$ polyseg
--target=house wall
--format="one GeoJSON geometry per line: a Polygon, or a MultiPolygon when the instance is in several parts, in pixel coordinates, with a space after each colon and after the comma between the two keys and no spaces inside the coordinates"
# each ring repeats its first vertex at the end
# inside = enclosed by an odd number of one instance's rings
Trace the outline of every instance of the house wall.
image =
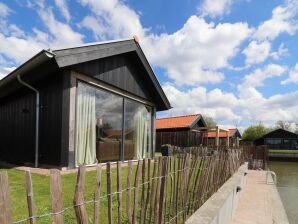
{"type": "MultiPolygon", "coordinates": [[[[18,164],[27,163],[33,163],[35,156],[35,120],[36,96],[34,92],[23,86],[21,89],[8,97],[1,99],[0,106],[0,160],[6,161],[12,163],[18,164]]],[[[40,101],[41,99],[40,117],[39,162],[41,163],[52,165],[60,165],[61,125],[61,95],[62,91],[61,84],[61,76],[58,74],[54,74],[40,82],[31,84],[40,90],[40,101]]]]}
{"type": "Polygon", "coordinates": [[[72,66],[72,69],[91,76],[96,79],[100,80],[106,83],[114,86],[150,101],[153,101],[154,95],[157,93],[153,92],[149,93],[148,89],[150,88],[149,83],[145,81],[149,78],[144,68],[140,66],[141,63],[138,58],[131,54],[123,54],[101,59],[79,64],[72,66]]]}
{"type": "Polygon", "coordinates": [[[203,138],[202,133],[196,132],[190,132],[192,131],[185,129],[187,130],[170,130],[166,131],[157,130],[156,133],[156,151],[160,151],[161,150],[161,146],[165,144],[168,144],[176,146],[184,147],[197,146],[203,144],[204,139],[203,138]]]}

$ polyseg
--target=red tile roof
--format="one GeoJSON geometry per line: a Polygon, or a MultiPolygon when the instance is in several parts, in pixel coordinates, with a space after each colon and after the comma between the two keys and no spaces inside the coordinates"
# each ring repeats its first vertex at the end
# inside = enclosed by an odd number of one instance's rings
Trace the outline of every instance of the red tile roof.
{"type": "MultiPolygon", "coordinates": [[[[216,136],[216,131],[208,131],[208,138],[215,138],[216,136]]],[[[227,137],[228,133],[227,131],[221,130],[219,132],[219,137],[227,137]]],[[[234,135],[237,130],[236,128],[231,128],[233,129],[229,129],[229,135],[230,137],[234,135]]]]}
{"type": "Polygon", "coordinates": [[[193,122],[201,116],[200,114],[194,114],[192,115],[188,115],[172,117],[160,118],[156,120],[156,129],[164,129],[181,128],[186,128],[190,127],[193,122]]]}

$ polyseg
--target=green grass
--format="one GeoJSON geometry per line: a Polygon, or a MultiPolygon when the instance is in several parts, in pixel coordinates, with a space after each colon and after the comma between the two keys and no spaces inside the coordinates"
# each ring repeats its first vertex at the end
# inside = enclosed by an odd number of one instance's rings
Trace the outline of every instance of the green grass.
{"type": "MultiPolygon", "coordinates": [[[[25,178],[24,171],[21,171],[13,169],[6,169],[0,168],[0,171],[7,171],[9,179],[10,190],[12,210],[13,220],[16,221],[29,217],[27,206],[25,187],[25,178]]],[[[39,215],[51,212],[50,191],[50,182],[49,177],[36,174],[32,174],[32,178],[35,204],[37,216],[39,215]]],[[[76,182],[76,174],[68,174],[66,175],[62,175],[63,201],[63,208],[72,206],[76,182]]],[[[85,187],[86,191],[85,196],[85,201],[93,200],[94,194],[96,175],[96,171],[88,171],[86,174],[86,180],[85,187]]],[[[107,209],[107,197],[101,198],[100,208],[100,223],[108,223],[107,216],[108,218],[107,209]]],[[[71,209],[64,213],[64,223],[76,223],[74,209],[71,209]]],[[[102,169],[101,190],[101,196],[107,195],[106,182],[106,171],[102,169]]],[[[127,186],[127,167],[125,166],[121,168],[122,173],[121,177],[123,188],[127,186]]],[[[113,195],[113,217],[115,223],[117,219],[117,195],[113,195]]],[[[117,192],[116,179],[116,169],[112,168],[112,192],[117,192]]],[[[92,223],[93,217],[93,203],[91,203],[86,206],[88,214],[89,223],[92,223]]],[[[123,207],[123,221],[127,220],[126,213],[126,194],[122,193],[123,207]]],[[[51,217],[38,218],[38,223],[51,223],[51,217]]],[[[132,184],[134,184],[134,177],[136,166],[133,166],[132,179],[132,184]]],[[[133,205],[133,189],[132,192],[132,198],[131,205],[133,205]]],[[[140,200],[141,189],[140,187],[139,198],[140,200]]]]}
{"type": "MultiPolygon", "coordinates": [[[[27,205],[25,186],[25,175],[24,171],[13,169],[6,169],[0,168],[0,171],[7,171],[9,179],[13,221],[18,221],[29,217],[27,205]]],[[[50,189],[50,180],[48,176],[32,174],[32,179],[35,205],[36,209],[36,215],[46,214],[51,212],[50,189]]],[[[63,208],[72,207],[75,189],[77,174],[72,174],[62,175],[62,191],[63,208]]],[[[96,177],[96,171],[86,171],[85,186],[85,201],[93,201],[96,177]]],[[[100,223],[108,223],[108,201],[106,197],[100,199],[100,223]]],[[[76,223],[76,219],[74,209],[72,208],[64,212],[64,223],[69,224],[76,223]]],[[[101,188],[101,197],[107,195],[106,182],[106,170],[102,169],[101,188]]],[[[126,206],[126,200],[127,194],[123,191],[122,198],[122,219],[123,223],[127,223],[126,206]]],[[[116,194],[114,194],[112,203],[113,223],[117,223],[117,211],[118,203],[116,194]]],[[[121,170],[122,189],[127,189],[127,166],[123,166],[121,170]]],[[[94,204],[92,203],[86,205],[89,221],[89,223],[93,223],[93,214],[94,204]]],[[[112,192],[117,192],[116,169],[112,167],[112,192]]],[[[46,217],[38,218],[37,223],[41,224],[50,223],[53,221],[51,215],[46,217]]],[[[138,194],[139,199],[138,212],[138,218],[140,218],[141,202],[142,189],[141,185],[138,194]]],[[[134,184],[137,165],[133,165],[132,176],[132,187],[134,184]]],[[[134,190],[132,188],[131,193],[131,213],[133,210],[134,190]]],[[[171,190],[170,184],[167,184],[165,194],[170,194],[171,190]]],[[[174,217],[174,208],[172,208],[171,212],[166,214],[170,217],[174,217]]],[[[151,162],[150,176],[153,176],[153,162],[151,162]]],[[[172,168],[175,163],[178,168],[178,160],[172,161],[172,168]]],[[[182,210],[182,205],[179,201],[178,207],[178,211],[182,210]]],[[[145,199],[147,194],[147,185],[145,185],[145,199]]],[[[155,198],[155,190],[151,197],[155,198]]],[[[157,185],[157,180],[154,185],[156,190],[157,185]]],[[[169,202],[169,197],[165,196],[166,200],[169,202]]],[[[168,182],[174,177],[171,175],[172,178],[168,178],[168,182]]],[[[140,174],[140,185],[141,183],[142,179],[140,174]]],[[[195,174],[192,178],[192,183],[194,180],[195,174]]],[[[179,216],[178,220],[180,220],[183,216],[179,216]]],[[[146,181],[147,179],[147,170],[146,172],[146,181]]],[[[21,222],[25,224],[30,222],[21,222]]],[[[197,170],[201,169],[197,166],[197,170]]],[[[199,164],[202,166],[203,162],[199,164]]],[[[155,208],[153,207],[153,213],[155,208]]],[[[177,174],[175,175],[177,179],[177,174]]]]}
{"type": "Polygon", "coordinates": [[[272,153],[298,153],[298,150],[293,150],[279,149],[270,149],[269,152],[272,153]]]}

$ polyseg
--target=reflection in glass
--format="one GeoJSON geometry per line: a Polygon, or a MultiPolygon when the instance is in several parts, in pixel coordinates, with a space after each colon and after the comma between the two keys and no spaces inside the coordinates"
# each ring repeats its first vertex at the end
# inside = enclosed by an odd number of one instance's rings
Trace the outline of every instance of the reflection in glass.
{"type": "Polygon", "coordinates": [[[144,158],[151,157],[152,131],[151,123],[152,115],[152,108],[131,100],[125,100],[125,134],[124,151],[124,155],[125,159],[130,159],[131,157],[135,159],[140,159],[144,158]]]}
{"type": "Polygon", "coordinates": [[[123,98],[114,94],[98,89],[96,89],[96,142],[96,149],[97,157],[99,161],[106,161],[119,160],[121,155],[120,151],[122,131],[122,118],[123,98]]]}

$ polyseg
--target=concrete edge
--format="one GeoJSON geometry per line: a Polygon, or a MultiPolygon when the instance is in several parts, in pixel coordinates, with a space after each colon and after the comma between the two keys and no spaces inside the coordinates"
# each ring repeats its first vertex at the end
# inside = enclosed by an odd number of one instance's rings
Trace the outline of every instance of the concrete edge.
{"type": "MultiPolygon", "coordinates": [[[[216,219],[218,219],[220,211],[225,204],[228,199],[232,197],[233,201],[235,196],[237,186],[241,185],[243,184],[244,174],[247,170],[248,165],[246,162],[245,164],[241,166],[235,174],[225,182],[223,186],[215,193],[186,221],[186,224],[196,224],[198,223],[203,224],[216,223],[216,219]]],[[[228,218],[225,214],[225,218],[231,221],[233,212],[235,206],[232,206],[231,211],[227,213],[229,213],[228,218]]]]}
{"type": "Polygon", "coordinates": [[[276,185],[274,184],[273,179],[271,175],[269,175],[267,180],[268,184],[272,183],[272,187],[270,188],[270,192],[268,192],[268,196],[269,195],[272,207],[272,216],[274,223],[283,224],[289,224],[289,221],[286,212],[276,185]]]}

